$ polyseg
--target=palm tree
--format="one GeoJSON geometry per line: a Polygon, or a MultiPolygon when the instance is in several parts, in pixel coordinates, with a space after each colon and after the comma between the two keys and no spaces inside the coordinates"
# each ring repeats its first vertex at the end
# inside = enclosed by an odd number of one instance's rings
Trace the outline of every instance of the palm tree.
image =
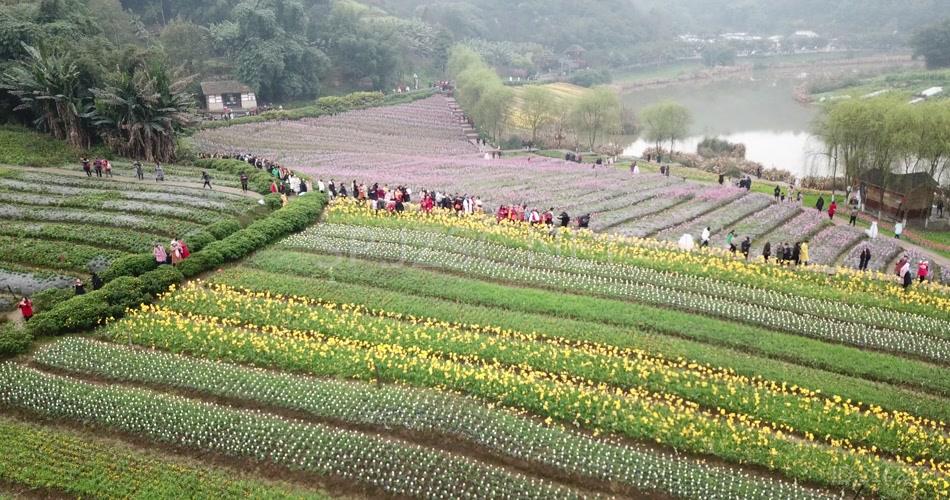
{"type": "Polygon", "coordinates": [[[189,82],[187,78],[172,82],[166,70],[154,64],[151,68],[139,67],[117,75],[109,85],[101,89],[91,89],[96,99],[96,110],[89,115],[100,128],[100,133],[107,144],[121,155],[153,161],[167,162],[174,160],[176,145],[175,134],[193,121],[193,97],[183,91],[189,82]]]}
{"type": "Polygon", "coordinates": [[[35,117],[34,124],[37,128],[47,131],[57,138],[66,140],[70,145],[82,148],[89,147],[90,136],[83,119],[83,113],[89,104],[88,94],[80,87],[81,71],[70,54],[44,54],[35,47],[23,44],[27,58],[12,65],[0,78],[0,87],[19,99],[20,103],[14,110],[31,110],[35,117]]]}

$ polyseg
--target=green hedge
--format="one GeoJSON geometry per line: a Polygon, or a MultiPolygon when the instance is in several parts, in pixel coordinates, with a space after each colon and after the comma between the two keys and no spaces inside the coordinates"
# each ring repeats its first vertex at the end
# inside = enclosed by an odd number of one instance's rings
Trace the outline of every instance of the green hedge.
{"type": "Polygon", "coordinates": [[[303,229],[318,219],[326,204],[326,197],[318,193],[311,193],[296,200],[266,217],[221,239],[210,243],[203,249],[194,253],[176,267],[158,265],[146,255],[132,256],[122,262],[115,272],[124,271],[138,276],[107,276],[111,279],[102,289],[71,298],[35,315],[27,326],[27,336],[55,335],[94,328],[106,319],[121,317],[128,308],[133,308],[147,301],[173,284],[216,268],[224,263],[242,258],[270,243],[303,229]]]}

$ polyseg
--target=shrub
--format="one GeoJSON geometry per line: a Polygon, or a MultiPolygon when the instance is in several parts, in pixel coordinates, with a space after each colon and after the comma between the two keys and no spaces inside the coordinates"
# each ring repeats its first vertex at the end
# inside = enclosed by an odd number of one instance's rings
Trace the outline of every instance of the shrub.
{"type": "Polygon", "coordinates": [[[184,274],[178,269],[171,266],[160,266],[156,269],[148,272],[140,276],[143,286],[144,291],[151,295],[157,295],[167,290],[173,284],[177,284],[184,280],[184,274]]]}
{"type": "Polygon", "coordinates": [[[154,258],[151,254],[135,254],[118,257],[100,276],[105,282],[109,282],[121,276],[138,276],[151,270],[157,268],[157,264],[154,258]]]}
{"type": "Polygon", "coordinates": [[[608,70],[602,69],[586,69],[575,72],[569,79],[570,83],[580,86],[587,87],[591,87],[599,85],[603,85],[611,83],[612,77],[608,70]]]}
{"type": "Polygon", "coordinates": [[[69,299],[75,294],[72,288],[50,288],[33,294],[31,298],[34,304],[34,310],[38,312],[47,310],[59,303],[69,299]]]}
{"type": "Polygon", "coordinates": [[[14,356],[22,353],[26,351],[33,339],[32,335],[25,329],[10,323],[0,323],[0,357],[14,356]]]}
{"type": "Polygon", "coordinates": [[[121,316],[127,308],[136,307],[150,298],[141,279],[129,276],[117,277],[97,291],[74,297],[55,306],[51,309],[37,314],[28,324],[28,330],[35,336],[60,334],[93,328],[108,318],[121,316]]]}

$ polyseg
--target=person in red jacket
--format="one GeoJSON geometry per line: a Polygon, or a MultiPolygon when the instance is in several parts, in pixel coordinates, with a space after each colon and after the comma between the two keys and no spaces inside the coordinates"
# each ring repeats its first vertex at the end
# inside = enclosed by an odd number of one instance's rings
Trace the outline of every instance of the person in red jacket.
{"type": "Polygon", "coordinates": [[[830,205],[828,210],[828,214],[830,219],[833,219],[835,214],[837,210],[837,205],[835,201],[832,201],[830,205]]]}
{"type": "Polygon", "coordinates": [[[24,320],[28,322],[33,315],[33,305],[32,300],[24,296],[21,301],[18,303],[18,307],[24,320]]]}
{"type": "Polygon", "coordinates": [[[278,192],[278,188],[276,182],[274,181],[272,181],[272,183],[270,187],[270,192],[272,193],[276,193],[278,192]]]}
{"type": "Polygon", "coordinates": [[[917,275],[920,282],[924,282],[927,278],[930,270],[928,261],[921,261],[918,265],[917,275]]]}

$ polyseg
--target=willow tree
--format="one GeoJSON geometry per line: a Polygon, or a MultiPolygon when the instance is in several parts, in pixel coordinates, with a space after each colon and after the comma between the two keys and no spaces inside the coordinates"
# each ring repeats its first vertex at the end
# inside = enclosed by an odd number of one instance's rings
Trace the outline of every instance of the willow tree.
{"type": "Polygon", "coordinates": [[[692,119],[690,112],[685,106],[672,101],[663,101],[642,109],[641,118],[647,140],[655,143],[657,152],[659,155],[661,142],[669,140],[670,144],[670,155],[672,156],[676,140],[681,140],[687,137],[692,119]]]}
{"type": "Polygon", "coordinates": [[[578,97],[573,105],[572,115],[575,128],[579,134],[586,136],[588,147],[593,151],[598,139],[607,134],[619,132],[621,127],[620,120],[620,103],[616,93],[606,87],[596,87],[578,97]]]}
{"type": "Polygon", "coordinates": [[[537,143],[539,131],[551,122],[557,105],[556,99],[553,93],[545,87],[532,85],[524,89],[522,96],[522,103],[520,111],[520,117],[523,125],[527,128],[531,130],[531,141],[532,145],[537,143]]]}
{"type": "Polygon", "coordinates": [[[83,114],[89,103],[88,93],[82,88],[81,81],[82,74],[73,56],[67,53],[53,53],[45,54],[35,47],[23,44],[26,57],[12,65],[0,78],[0,88],[5,89],[21,102],[13,110],[30,110],[35,117],[34,125],[71,145],[82,148],[89,147],[90,135],[83,118],[83,114]]]}
{"type": "Polygon", "coordinates": [[[104,141],[115,151],[124,156],[154,161],[167,162],[175,159],[177,133],[193,121],[194,100],[192,96],[183,91],[190,81],[188,78],[172,81],[167,70],[157,65],[147,66],[141,65],[127,71],[116,74],[104,88],[92,89],[96,103],[95,111],[90,114],[97,126],[104,141]]]}

